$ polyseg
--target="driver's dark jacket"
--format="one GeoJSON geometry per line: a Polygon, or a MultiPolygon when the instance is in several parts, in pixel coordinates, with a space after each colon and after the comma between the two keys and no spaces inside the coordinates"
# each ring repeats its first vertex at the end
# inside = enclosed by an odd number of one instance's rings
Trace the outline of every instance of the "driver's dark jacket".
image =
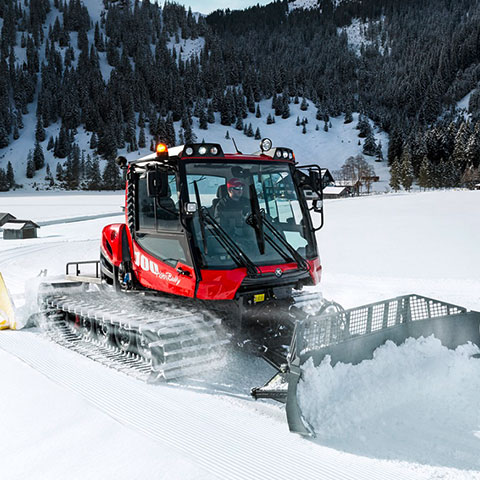
{"type": "Polygon", "coordinates": [[[248,213],[251,211],[250,203],[247,199],[243,197],[236,201],[227,196],[220,199],[218,201],[213,208],[213,215],[220,225],[224,229],[231,235],[242,235],[242,231],[245,231],[247,226],[245,221],[248,213]]]}

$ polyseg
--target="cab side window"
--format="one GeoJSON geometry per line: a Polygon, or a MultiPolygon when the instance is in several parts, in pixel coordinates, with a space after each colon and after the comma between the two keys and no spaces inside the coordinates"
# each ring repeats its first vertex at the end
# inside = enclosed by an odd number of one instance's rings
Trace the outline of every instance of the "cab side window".
{"type": "Polygon", "coordinates": [[[179,202],[175,175],[172,173],[168,175],[168,188],[165,196],[149,197],[147,193],[147,182],[145,173],[138,178],[137,197],[139,217],[139,230],[170,231],[175,231],[180,229],[179,212],[178,208],[179,202]]]}

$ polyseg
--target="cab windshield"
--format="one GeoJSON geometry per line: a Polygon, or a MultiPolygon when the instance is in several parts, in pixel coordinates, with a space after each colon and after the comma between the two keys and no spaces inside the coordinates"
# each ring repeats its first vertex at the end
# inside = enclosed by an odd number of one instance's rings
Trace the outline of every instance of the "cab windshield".
{"type": "Polygon", "coordinates": [[[259,213],[264,223],[268,222],[279,235],[303,258],[312,259],[315,255],[315,245],[309,226],[309,220],[305,202],[299,200],[289,165],[284,163],[255,163],[187,163],[185,167],[188,188],[189,202],[200,203],[199,210],[194,216],[193,227],[196,246],[202,254],[204,267],[213,268],[233,268],[237,265],[225,246],[221,244],[212,225],[202,220],[202,216],[211,218],[245,254],[257,266],[287,263],[296,263],[295,256],[285,243],[265,227],[262,235],[255,228],[252,211],[259,213]]]}

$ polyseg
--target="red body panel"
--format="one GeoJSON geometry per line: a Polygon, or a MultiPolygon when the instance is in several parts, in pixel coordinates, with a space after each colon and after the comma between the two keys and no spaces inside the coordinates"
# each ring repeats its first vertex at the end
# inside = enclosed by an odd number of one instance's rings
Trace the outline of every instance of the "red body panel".
{"type": "Polygon", "coordinates": [[[233,299],[237,290],[246,276],[246,268],[237,268],[232,270],[201,270],[202,279],[197,292],[197,298],[207,300],[229,300],[233,299]]]}
{"type": "MultiPolygon", "coordinates": [[[[197,294],[197,298],[207,300],[230,300],[234,298],[235,294],[246,276],[246,268],[238,268],[231,270],[201,270],[202,280],[199,286],[197,294]]],[[[298,267],[296,263],[284,264],[258,267],[262,273],[273,273],[278,267],[284,272],[294,270],[298,267]]],[[[310,266],[310,274],[315,285],[320,281],[320,276],[321,268],[319,259],[317,259],[308,262],[310,266]]]]}
{"type": "Polygon", "coordinates": [[[138,280],[144,287],[159,291],[181,296],[190,297],[194,296],[196,280],[195,273],[192,267],[185,265],[178,261],[175,267],[166,264],[144,251],[136,242],[132,242],[131,250],[132,254],[132,266],[138,280]],[[179,272],[180,269],[190,275],[184,275],[179,272]]]}
{"type": "Polygon", "coordinates": [[[127,226],[124,224],[112,224],[104,227],[102,231],[102,235],[101,248],[105,257],[109,259],[112,264],[118,267],[122,261],[122,239],[123,231],[127,226]]]}
{"type": "Polygon", "coordinates": [[[312,278],[313,284],[316,285],[320,283],[321,279],[322,268],[319,257],[317,257],[313,260],[309,260],[307,261],[310,267],[310,274],[312,278]]]}

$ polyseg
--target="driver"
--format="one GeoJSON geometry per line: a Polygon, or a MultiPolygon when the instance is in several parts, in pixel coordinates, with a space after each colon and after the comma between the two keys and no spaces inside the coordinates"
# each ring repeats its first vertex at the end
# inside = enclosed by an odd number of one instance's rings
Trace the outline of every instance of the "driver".
{"type": "Polygon", "coordinates": [[[214,213],[214,217],[228,233],[241,233],[236,230],[245,228],[245,218],[250,210],[250,203],[243,194],[246,185],[238,178],[231,178],[227,183],[227,195],[219,200],[215,206],[214,213]]]}

